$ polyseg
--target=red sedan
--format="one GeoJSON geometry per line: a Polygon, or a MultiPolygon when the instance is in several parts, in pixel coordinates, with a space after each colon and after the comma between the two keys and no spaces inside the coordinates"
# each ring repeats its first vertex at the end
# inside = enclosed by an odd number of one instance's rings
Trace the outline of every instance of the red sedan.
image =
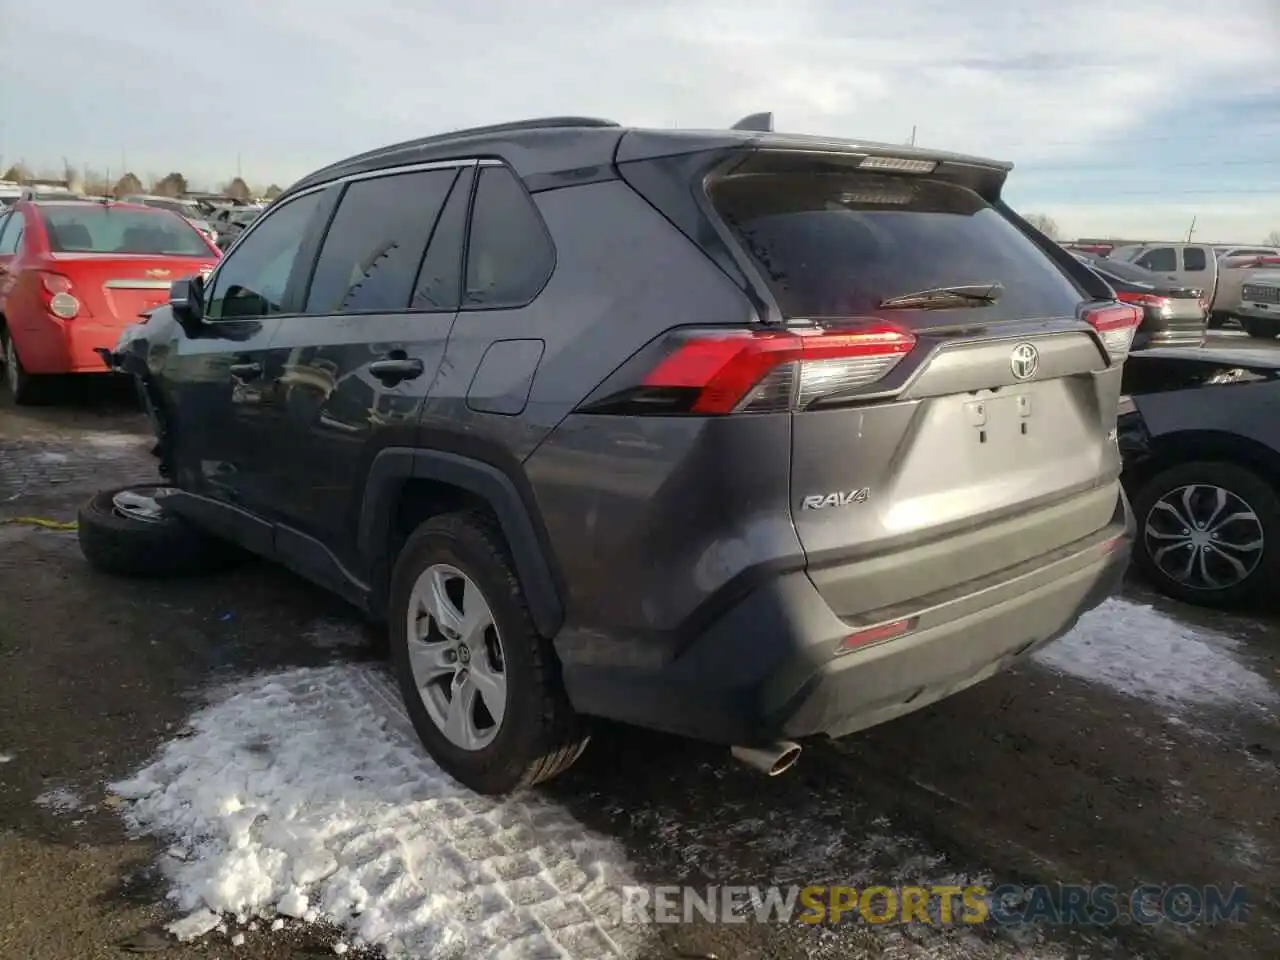
{"type": "Polygon", "coordinates": [[[137,321],[139,313],[167,301],[171,282],[214,267],[220,252],[183,218],[171,212],[133,204],[76,200],[22,200],[0,213],[0,356],[8,389],[19,404],[33,401],[44,375],[108,372],[94,348],[114,346],[123,328],[137,321]]]}

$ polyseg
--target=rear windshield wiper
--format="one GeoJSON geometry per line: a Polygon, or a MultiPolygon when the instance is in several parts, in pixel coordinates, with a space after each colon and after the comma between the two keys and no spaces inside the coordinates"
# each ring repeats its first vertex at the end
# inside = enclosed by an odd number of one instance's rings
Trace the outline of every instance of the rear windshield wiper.
{"type": "Polygon", "coordinates": [[[949,309],[990,305],[998,301],[1004,292],[1004,287],[998,282],[976,284],[966,284],[940,287],[889,297],[879,303],[880,309],[949,309]]]}

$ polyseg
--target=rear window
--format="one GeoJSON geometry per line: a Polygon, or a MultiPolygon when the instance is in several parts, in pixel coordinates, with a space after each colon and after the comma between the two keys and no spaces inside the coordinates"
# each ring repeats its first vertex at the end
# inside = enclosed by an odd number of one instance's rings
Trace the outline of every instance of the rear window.
{"type": "Polygon", "coordinates": [[[163,211],[130,210],[104,205],[85,206],[42,207],[42,214],[51,250],[55,253],[101,253],[211,257],[211,252],[197,231],[179,216],[163,211]]]}
{"type": "Polygon", "coordinates": [[[1125,281],[1144,284],[1154,284],[1160,281],[1160,277],[1150,271],[1131,263],[1107,259],[1094,262],[1090,264],[1099,272],[1107,276],[1113,276],[1125,281]]]}
{"type": "Polygon", "coordinates": [[[768,174],[733,176],[711,186],[711,201],[765,273],[785,317],[847,316],[874,313],[883,299],[949,285],[999,282],[1006,289],[997,304],[963,311],[964,315],[989,318],[1071,316],[1082,298],[1075,286],[1032,241],[973,191],[935,180],[848,173],[768,174]]]}

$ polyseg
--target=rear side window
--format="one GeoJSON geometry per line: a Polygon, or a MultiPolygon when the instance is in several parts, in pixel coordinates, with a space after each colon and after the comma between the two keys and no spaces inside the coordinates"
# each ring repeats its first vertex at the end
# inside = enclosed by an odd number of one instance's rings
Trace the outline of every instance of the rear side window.
{"type": "Polygon", "coordinates": [[[481,169],[473,207],[462,308],[515,308],[527,304],[542,290],[554,267],[555,254],[545,227],[529,196],[514,175],[504,167],[486,167],[481,169]]]}
{"type": "Polygon", "coordinates": [[[326,236],[309,288],[305,312],[312,314],[404,310],[408,304],[427,244],[458,173],[453,168],[387,176],[354,182],[346,188],[326,236]]]}
{"type": "Polygon", "coordinates": [[[198,232],[183,218],[167,211],[130,209],[108,205],[77,204],[64,206],[48,205],[40,208],[52,253],[111,253],[127,255],[164,255],[190,257],[213,257],[211,251],[198,232]]]}
{"type": "Polygon", "coordinates": [[[1178,270],[1177,254],[1175,249],[1170,247],[1152,249],[1145,253],[1135,261],[1138,265],[1155,272],[1164,273],[1174,272],[1178,270]]]}
{"type": "Polygon", "coordinates": [[[1189,272],[1193,272],[1202,271],[1207,269],[1207,257],[1203,248],[1196,248],[1192,247],[1183,249],[1183,259],[1184,269],[1189,272]]]}
{"type": "Polygon", "coordinates": [[[730,177],[710,187],[711,203],[756,260],[786,317],[850,316],[875,313],[883,299],[949,285],[999,282],[1006,290],[994,305],[963,311],[986,318],[1072,316],[1082,295],[1043,251],[973,191],[940,181],[850,173],[769,173],[730,177]]]}

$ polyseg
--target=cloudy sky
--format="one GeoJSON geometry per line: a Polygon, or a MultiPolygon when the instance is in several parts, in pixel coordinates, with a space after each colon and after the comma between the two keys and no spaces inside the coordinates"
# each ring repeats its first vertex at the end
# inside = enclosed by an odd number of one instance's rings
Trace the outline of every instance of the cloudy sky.
{"type": "Polygon", "coordinates": [[[240,169],[253,185],[284,184],[321,165],[372,146],[463,126],[555,113],[600,116],[638,125],[724,126],[756,110],[774,110],[778,129],[902,142],[917,128],[917,143],[996,156],[1017,163],[1007,195],[1024,212],[1048,212],[1069,235],[1184,235],[1195,215],[1197,239],[1257,242],[1280,225],[1280,0],[1252,0],[1215,10],[1203,0],[728,0],[478,0],[228,0],[206,5],[184,0],[62,1],[0,0],[0,162],[60,167],[62,157],[97,170],[160,174],[176,169],[203,186],[223,183],[240,169]]]}

